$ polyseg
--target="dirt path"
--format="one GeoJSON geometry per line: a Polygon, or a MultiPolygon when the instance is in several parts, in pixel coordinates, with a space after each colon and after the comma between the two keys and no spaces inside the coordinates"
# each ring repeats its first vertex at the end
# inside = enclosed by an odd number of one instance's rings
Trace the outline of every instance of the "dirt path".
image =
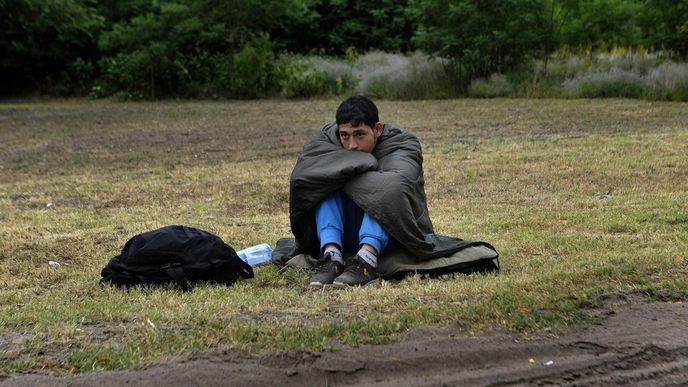
{"type": "Polygon", "coordinates": [[[649,302],[638,295],[615,295],[603,298],[593,313],[605,317],[604,321],[583,331],[560,337],[521,342],[511,335],[495,334],[468,337],[457,327],[415,330],[409,333],[405,341],[391,345],[348,348],[326,353],[292,352],[262,356],[236,351],[213,352],[159,364],[137,371],[106,372],[61,378],[39,375],[6,376],[0,380],[0,387],[41,385],[100,386],[128,385],[177,386],[253,385],[260,386],[347,385],[351,384],[388,386],[411,385],[435,386],[454,385],[558,385],[603,386],[612,385],[657,386],[685,385],[688,378],[688,304],[678,303],[649,302]]]}

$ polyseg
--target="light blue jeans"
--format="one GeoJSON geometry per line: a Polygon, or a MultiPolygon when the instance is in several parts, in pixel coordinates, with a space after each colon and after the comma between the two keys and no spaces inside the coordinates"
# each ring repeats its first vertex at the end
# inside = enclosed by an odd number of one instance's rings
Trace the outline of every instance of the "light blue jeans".
{"type": "Polygon", "coordinates": [[[327,244],[337,244],[344,253],[356,254],[362,244],[367,244],[373,247],[379,254],[388,247],[390,239],[388,234],[375,219],[368,215],[342,192],[336,192],[322,201],[316,208],[316,223],[321,252],[327,244]]]}

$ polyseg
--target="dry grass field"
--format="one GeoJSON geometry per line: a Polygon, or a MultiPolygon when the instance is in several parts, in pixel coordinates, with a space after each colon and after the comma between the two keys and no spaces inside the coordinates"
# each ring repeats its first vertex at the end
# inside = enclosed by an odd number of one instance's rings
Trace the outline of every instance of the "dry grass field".
{"type": "Polygon", "coordinates": [[[238,249],[290,235],[288,216],[288,179],[302,144],[326,122],[332,121],[339,100],[122,103],[78,100],[2,102],[0,108],[0,372],[75,372],[142,367],[157,360],[201,350],[235,348],[258,352],[297,349],[327,350],[342,345],[378,344],[397,340],[412,327],[458,325],[471,332],[506,330],[530,337],[561,332],[588,321],[580,311],[606,292],[634,290],[662,300],[684,300],[688,294],[688,104],[624,100],[463,100],[409,102],[379,101],[382,120],[414,131],[424,148],[426,187],[432,219],[439,233],[492,243],[501,254],[501,273],[428,279],[415,276],[379,287],[337,291],[308,291],[308,273],[268,265],[256,268],[256,277],[231,287],[200,286],[187,294],[172,288],[122,290],[98,285],[100,270],[132,235],[168,224],[183,224],[210,230],[238,249]],[[60,262],[60,268],[49,267],[48,261],[60,262]]]}

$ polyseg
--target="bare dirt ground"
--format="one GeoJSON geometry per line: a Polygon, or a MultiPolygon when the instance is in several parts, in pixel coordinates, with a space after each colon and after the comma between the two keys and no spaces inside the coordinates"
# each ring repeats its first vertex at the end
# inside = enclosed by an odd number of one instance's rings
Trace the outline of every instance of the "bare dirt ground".
{"type": "Polygon", "coordinates": [[[34,374],[1,376],[0,386],[114,386],[118,385],[183,386],[246,385],[258,386],[347,385],[412,386],[481,385],[487,386],[516,385],[606,386],[611,385],[658,386],[684,385],[688,379],[688,308],[687,304],[650,301],[635,293],[608,295],[587,311],[601,322],[585,329],[560,335],[544,332],[542,338],[530,339],[504,334],[469,336],[458,327],[416,329],[410,332],[403,342],[388,345],[345,348],[323,353],[302,351],[262,355],[236,351],[208,352],[156,364],[142,370],[110,371],[67,377],[58,377],[34,374]]]}

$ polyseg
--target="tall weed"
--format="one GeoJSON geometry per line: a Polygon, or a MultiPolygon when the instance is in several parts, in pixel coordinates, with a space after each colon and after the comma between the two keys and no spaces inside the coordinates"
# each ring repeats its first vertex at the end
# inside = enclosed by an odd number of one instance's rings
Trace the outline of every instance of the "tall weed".
{"type": "Polygon", "coordinates": [[[444,60],[437,58],[431,58],[420,52],[415,52],[410,55],[390,54],[377,51],[360,56],[353,69],[354,78],[359,81],[356,90],[360,93],[382,98],[399,99],[416,99],[445,98],[457,94],[451,87],[452,83],[449,78],[448,74],[444,69],[444,60]]]}
{"type": "Polygon", "coordinates": [[[360,55],[350,55],[345,59],[310,57],[283,57],[279,78],[281,93],[287,97],[307,97],[360,93],[378,98],[407,100],[414,99],[434,99],[461,96],[484,98],[505,97],[596,98],[620,97],[627,98],[644,98],[656,100],[688,101],[688,64],[672,62],[662,53],[650,53],[646,51],[621,49],[617,48],[608,52],[598,53],[587,52],[577,53],[563,51],[556,53],[547,61],[536,61],[509,74],[493,74],[486,78],[474,79],[465,93],[454,81],[448,60],[430,57],[420,52],[405,55],[375,51],[360,55]]]}
{"type": "Polygon", "coordinates": [[[472,82],[468,91],[470,97],[487,98],[502,97],[510,95],[512,93],[513,89],[506,76],[502,74],[495,73],[486,79],[477,79],[472,82]]]}
{"type": "Polygon", "coordinates": [[[573,78],[564,81],[562,85],[565,95],[576,97],[593,98],[600,97],[604,98],[611,97],[638,98],[645,95],[645,89],[642,77],[638,74],[632,71],[614,68],[609,71],[605,72],[582,73],[573,78]]]}
{"type": "Polygon", "coordinates": [[[271,85],[271,79],[273,72],[273,65],[274,57],[271,43],[267,34],[264,34],[259,37],[254,38],[237,53],[233,57],[232,90],[235,95],[247,98],[257,98],[263,96],[267,91],[271,85]]]}
{"type": "Polygon", "coordinates": [[[652,99],[678,101],[688,101],[688,63],[678,63],[669,61],[661,64],[649,72],[645,79],[648,90],[648,94],[652,99]]]}
{"type": "Polygon", "coordinates": [[[441,59],[431,58],[419,52],[408,55],[397,54],[375,51],[363,55],[349,56],[346,60],[321,58],[316,56],[303,58],[283,57],[279,78],[282,94],[288,97],[303,97],[349,93],[354,92],[380,98],[395,99],[414,99],[445,98],[456,95],[444,66],[446,62],[441,59]]]}
{"type": "Polygon", "coordinates": [[[603,97],[646,98],[656,100],[688,101],[688,64],[671,62],[664,53],[650,53],[645,51],[618,49],[596,54],[585,53],[581,55],[564,52],[553,55],[548,62],[538,61],[533,64],[534,80],[532,84],[515,85],[514,88],[518,94],[529,94],[522,91],[528,88],[537,90],[538,96],[551,97],[573,97],[590,98],[603,97]]]}
{"type": "Polygon", "coordinates": [[[340,95],[352,90],[353,83],[351,66],[341,60],[316,57],[282,56],[277,67],[276,75],[281,93],[284,97],[295,98],[306,98],[316,96],[340,95]]]}

